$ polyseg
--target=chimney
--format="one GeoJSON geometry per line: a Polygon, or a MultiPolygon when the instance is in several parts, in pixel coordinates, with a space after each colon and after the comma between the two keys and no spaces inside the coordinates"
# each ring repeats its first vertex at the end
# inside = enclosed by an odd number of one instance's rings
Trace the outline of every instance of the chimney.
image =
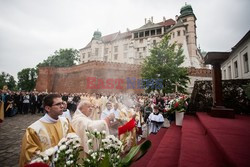
{"type": "Polygon", "coordinates": [[[178,15],[176,15],[175,18],[176,22],[178,19],[178,15]]]}
{"type": "Polygon", "coordinates": [[[153,24],[153,16],[151,16],[151,21],[153,24]]]}
{"type": "Polygon", "coordinates": [[[163,18],[163,22],[167,21],[166,20],[165,15],[163,18]]]}
{"type": "Polygon", "coordinates": [[[147,23],[147,19],[145,17],[145,25],[147,23]]]}

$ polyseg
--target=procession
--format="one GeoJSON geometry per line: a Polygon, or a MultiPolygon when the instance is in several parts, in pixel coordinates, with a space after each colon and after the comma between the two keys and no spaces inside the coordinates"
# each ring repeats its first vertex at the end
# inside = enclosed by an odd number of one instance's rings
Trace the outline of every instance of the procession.
{"type": "Polygon", "coordinates": [[[1,1],[0,10],[0,155],[0,167],[202,167],[245,167],[249,166],[250,142],[250,33],[248,20],[250,1],[221,0],[220,2],[213,0],[209,2],[162,0],[156,2],[123,0],[118,2],[114,0],[100,1],[67,0],[19,1],[1,1]]]}
{"type": "MultiPolygon", "coordinates": [[[[103,133],[104,137],[114,137],[120,144],[118,148],[120,153],[125,154],[129,152],[131,148],[147,138],[149,134],[156,134],[162,128],[168,128],[171,122],[174,118],[174,114],[171,110],[177,105],[176,100],[185,99],[184,109],[188,108],[187,96],[183,94],[172,94],[167,96],[163,96],[158,94],[154,95],[141,95],[117,94],[107,95],[82,93],[72,94],[65,93],[61,94],[32,92],[13,92],[6,90],[2,92],[1,96],[7,106],[4,112],[7,117],[15,117],[16,114],[24,115],[29,114],[33,115],[37,113],[42,113],[45,115],[27,128],[23,138],[19,163],[20,166],[41,162],[51,165],[59,164],[76,165],[76,160],[83,158],[83,163],[89,160],[87,157],[91,155],[95,155],[94,152],[100,151],[101,144],[91,138],[88,134],[93,133],[99,134],[103,133]],[[62,151],[61,143],[67,139],[68,134],[74,135],[78,142],[74,143],[73,149],[67,145],[63,151],[68,152],[69,156],[70,151],[78,150],[82,149],[82,152],[78,151],[79,157],[60,157],[60,163],[58,160],[58,152],[62,151]],[[39,99],[43,101],[38,102],[39,99]]],[[[114,163],[120,163],[118,158],[114,163]]]]}

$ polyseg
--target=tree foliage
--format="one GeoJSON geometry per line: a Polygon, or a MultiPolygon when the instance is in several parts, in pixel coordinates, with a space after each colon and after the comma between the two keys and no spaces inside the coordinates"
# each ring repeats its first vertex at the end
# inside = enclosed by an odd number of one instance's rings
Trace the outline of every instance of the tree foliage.
{"type": "Polygon", "coordinates": [[[3,72],[0,74],[0,89],[2,89],[4,85],[7,85],[9,90],[15,90],[16,88],[16,82],[13,76],[7,73],[3,72]]]}
{"type": "Polygon", "coordinates": [[[18,88],[22,90],[29,91],[33,90],[35,88],[37,76],[37,70],[34,68],[24,68],[26,69],[22,69],[19,73],[18,71],[18,88]]]}
{"type": "MultiPolygon", "coordinates": [[[[161,79],[162,85],[161,91],[162,89],[163,93],[170,93],[175,92],[175,86],[178,85],[178,92],[185,92],[186,87],[189,80],[187,69],[179,66],[184,62],[184,58],[183,51],[181,47],[175,43],[171,44],[169,43],[169,39],[170,37],[166,35],[159,44],[157,44],[154,48],[149,51],[151,52],[150,56],[145,59],[142,65],[142,71],[141,75],[143,80],[154,79],[161,79]]],[[[158,86],[152,86],[147,88],[148,92],[156,90],[159,91],[161,90],[156,87],[158,86]]],[[[158,84],[160,83],[155,83],[158,84]]]]}
{"type": "Polygon", "coordinates": [[[41,63],[38,64],[37,67],[49,67],[47,66],[56,67],[69,67],[76,64],[76,63],[74,62],[79,61],[79,51],[75,49],[71,48],[69,49],[59,49],[59,51],[56,50],[52,56],[50,56],[45,60],[41,63]]]}

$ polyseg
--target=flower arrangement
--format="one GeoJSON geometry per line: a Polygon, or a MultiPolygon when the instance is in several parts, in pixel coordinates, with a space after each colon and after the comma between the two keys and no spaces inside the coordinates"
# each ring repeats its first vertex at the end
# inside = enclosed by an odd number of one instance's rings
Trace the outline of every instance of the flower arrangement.
{"type": "Polygon", "coordinates": [[[37,152],[37,155],[35,156],[31,162],[31,164],[36,163],[43,163],[48,164],[48,165],[57,167],[58,166],[80,166],[77,164],[78,162],[80,152],[82,149],[80,145],[80,138],[74,133],[68,133],[66,137],[61,139],[58,144],[57,146],[49,148],[43,152],[37,152]]]}
{"type": "Polygon", "coordinates": [[[139,145],[132,147],[130,151],[125,155],[123,149],[123,144],[119,139],[112,135],[106,135],[106,131],[99,132],[96,130],[93,131],[86,131],[88,138],[88,142],[90,150],[89,150],[87,158],[84,158],[82,165],[79,160],[79,156],[82,149],[80,145],[80,140],[78,136],[74,133],[69,133],[66,138],[61,139],[57,146],[48,149],[43,152],[37,152],[37,154],[28,166],[34,166],[38,164],[41,165],[57,167],[65,166],[68,167],[77,167],[81,166],[88,167],[123,167],[130,166],[133,161],[135,161],[144,155],[151,146],[151,143],[148,139],[139,145]]]}
{"type": "Polygon", "coordinates": [[[114,136],[112,135],[106,135],[106,131],[99,132],[96,130],[92,131],[94,132],[88,131],[86,131],[89,141],[88,139],[89,148],[90,148],[89,152],[89,156],[85,159],[84,160],[84,166],[103,166],[105,164],[109,164],[109,166],[119,166],[120,162],[120,155],[123,149],[123,146],[121,141],[114,136]]]}
{"type": "Polygon", "coordinates": [[[184,112],[186,111],[188,106],[187,97],[183,96],[178,98],[177,98],[171,101],[170,103],[169,112],[173,113],[178,112],[184,112]]]}
{"type": "Polygon", "coordinates": [[[85,160],[84,158],[84,162],[83,166],[90,167],[124,167],[129,166],[135,161],[142,157],[147,151],[150,147],[152,143],[148,140],[145,141],[139,145],[132,147],[129,152],[125,155],[124,146],[124,145],[119,139],[112,135],[107,135],[106,136],[105,131],[99,132],[96,129],[92,132],[88,131],[86,132],[89,139],[87,144],[93,149],[89,150],[89,155],[85,160]],[[97,145],[97,148],[94,148],[94,145],[97,145]],[[92,150],[95,149],[96,151],[92,150]]]}

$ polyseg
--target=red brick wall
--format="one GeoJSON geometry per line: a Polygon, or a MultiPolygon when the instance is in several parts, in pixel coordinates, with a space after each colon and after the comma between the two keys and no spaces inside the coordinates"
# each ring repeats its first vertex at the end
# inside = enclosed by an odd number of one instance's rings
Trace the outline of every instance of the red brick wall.
{"type": "MultiPolygon", "coordinates": [[[[76,66],[65,68],[59,68],[43,67],[39,68],[39,73],[36,85],[36,90],[39,91],[58,92],[62,93],[63,92],[75,93],[80,92],[90,92],[88,93],[97,92],[116,93],[123,92],[127,92],[142,93],[144,89],[127,89],[127,78],[140,78],[140,65],[135,65],[118,63],[114,63],[93,61],[94,62],[90,62],[76,66]],[[114,89],[99,88],[101,89],[91,89],[87,87],[87,77],[95,77],[98,79],[103,79],[104,83],[109,79],[121,79],[125,82],[121,85],[123,89],[112,88],[114,89]]],[[[211,77],[211,70],[205,69],[201,69],[189,68],[188,71],[191,76],[211,77]]],[[[114,81],[114,86],[116,87],[118,83],[114,81]]]]}
{"type": "Polygon", "coordinates": [[[121,92],[131,92],[140,93],[144,91],[141,89],[127,89],[127,85],[126,81],[128,77],[140,78],[140,66],[136,65],[116,63],[112,63],[104,62],[93,61],[80,65],[67,68],[49,68],[45,67],[39,68],[39,73],[36,85],[36,90],[38,91],[59,92],[68,92],[72,93],[81,92],[90,92],[88,93],[97,92],[111,92],[109,93],[116,92],[114,93],[121,92]],[[115,88],[118,84],[116,79],[121,79],[125,81],[122,85],[121,83],[122,89],[112,88],[114,89],[99,88],[101,89],[87,89],[87,77],[95,77],[98,79],[103,79],[104,83],[109,78],[116,80],[116,84],[114,80],[114,84],[115,88]]]}

